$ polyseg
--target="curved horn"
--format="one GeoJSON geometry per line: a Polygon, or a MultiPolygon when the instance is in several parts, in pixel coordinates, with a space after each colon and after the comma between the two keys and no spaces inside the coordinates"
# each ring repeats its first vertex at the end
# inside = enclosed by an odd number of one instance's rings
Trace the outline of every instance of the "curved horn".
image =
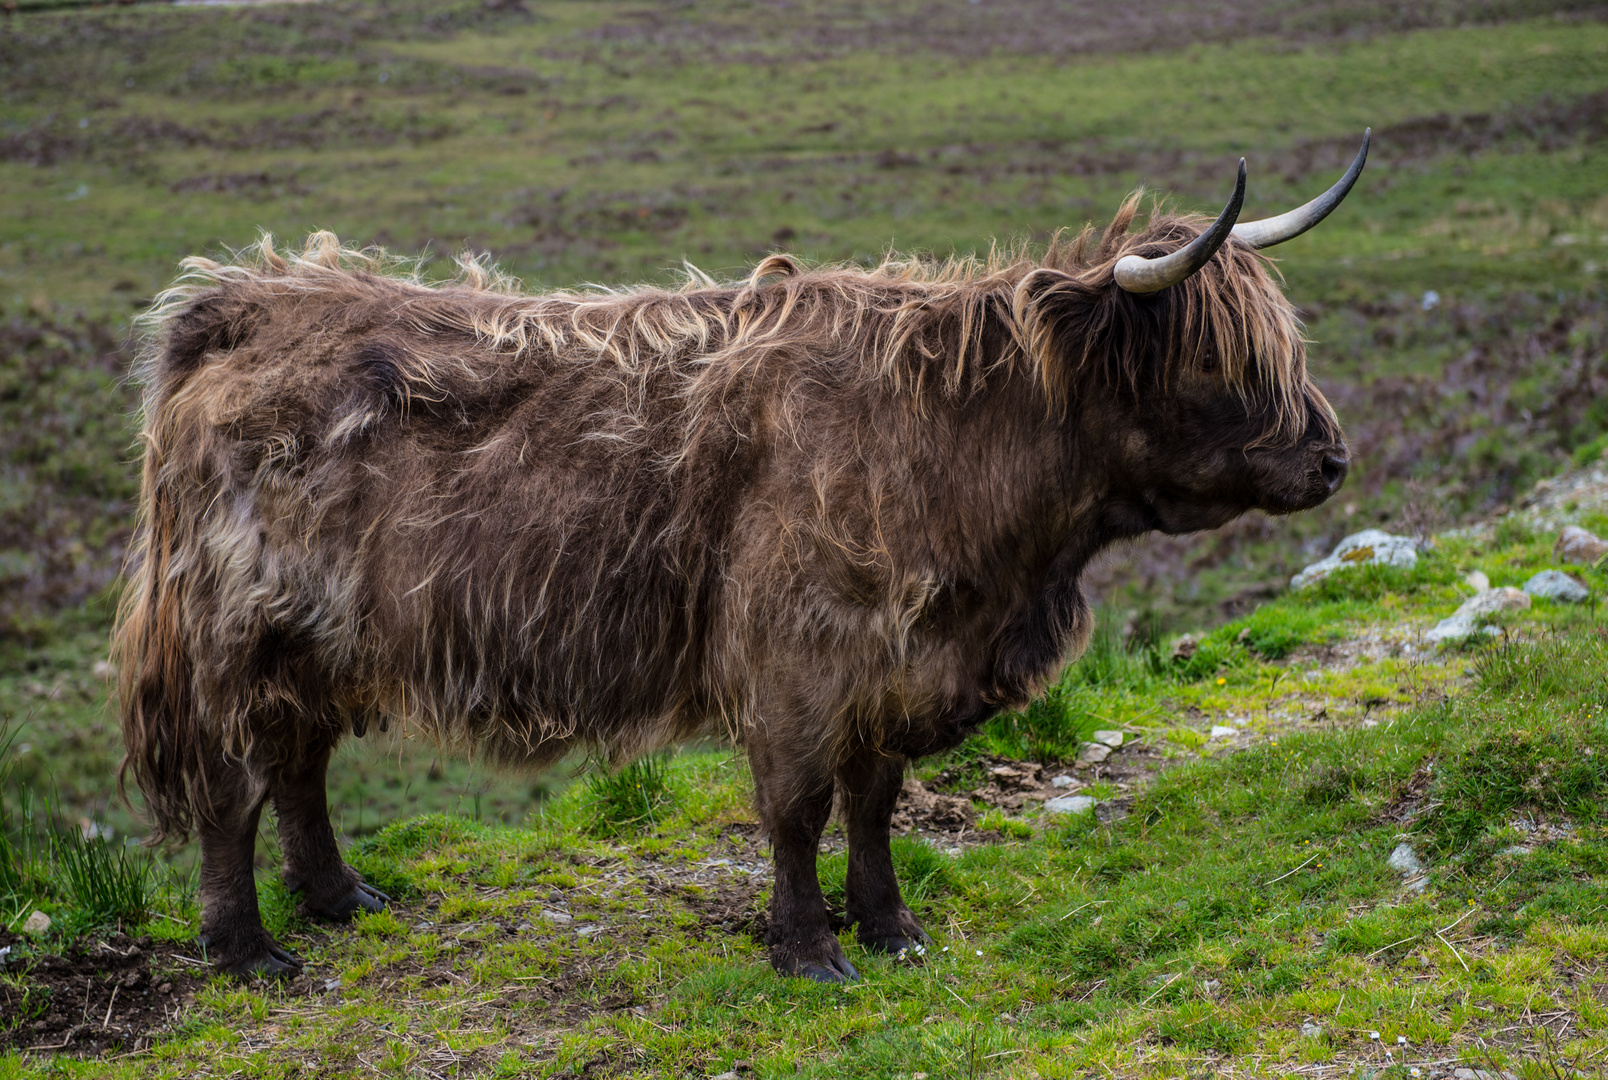
{"type": "Polygon", "coordinates": [[[1126,291],[1140,295],[1156,293],[1186,279],[1205,265],[1228,238],[1242,206],[1246,183],[1246,166],[1243,157],[1240,161],[1235,191],[1222,212],[1212,226],[1183,248],[1168,255],[1155,258],[1128,255],[1118,260],[1114,268],[1115,282],[1126,291]]]}
{"type": "Polygon", "coordinates": [[[1256,221],[1241,223],[1232,228],[1234,237],[1254,248],[1261,249],[1287,241],[1313,228],[1334,210],[1347,195],[1358,178],[1366,161],[1371,140],[1371,127],[1365,133],[1361,148],[1343,177],[1321,196],[1293,210],[1277,216],[1256,221]]]}

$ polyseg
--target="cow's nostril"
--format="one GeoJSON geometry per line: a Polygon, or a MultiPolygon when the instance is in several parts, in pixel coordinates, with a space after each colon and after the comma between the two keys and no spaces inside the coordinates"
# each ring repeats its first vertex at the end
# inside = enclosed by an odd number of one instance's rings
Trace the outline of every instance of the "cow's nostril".
{"type": "Polygon", "coordinates": [[[1327,453],[1323,456],[1320,468],[1321,474],[1330,494],[1338,490],[1346,478],[1349,468],[1349,463],[1346,458],[1332,453],[1327,453]]]}

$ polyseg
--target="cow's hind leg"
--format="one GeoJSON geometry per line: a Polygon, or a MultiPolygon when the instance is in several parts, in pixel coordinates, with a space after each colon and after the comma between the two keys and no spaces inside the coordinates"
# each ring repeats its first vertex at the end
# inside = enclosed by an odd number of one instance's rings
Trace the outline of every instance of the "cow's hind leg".
{"type": "Polygon", "coordinates": [[[831,929],[826,904],[819,885],[816,863],[820,838],[831,812],[833,793],[831,772],[812,769],[808,762],[756,738],[750,742],[749,751],[761,816],[772,841],[775,873],[766,939],[773,967],[780,973],[834,984],[859,978],[831,929]]]}
{"type": "Polygon", "coordinates": [[[209,959],[226,972],[242,976],[287,977],[300,967],[300,962],[276,943],[261,924],[254,873],[255,839],[263,801],[262,787],[243,769],[218,763],[208,771],[204,811],[197,814],[201,854],[200,889],[202,906],[201,943],[209,959]]]}
{"type": "Polygon", "coordinates": [[[890,823],[902,784],[905,758],[861,751],[839,771],[843,800],[843,817],[848,836],[849,856],[846,885],[848,918],[856,924],[858,941],[871,952],[915,954],[920,947],[930,944],[930,938],[902,899],[891,858],[890,823]]]}
{"type": "Polygon", "coordinates": [[[331,921],[346,921],[359,911],[380,912],[390,897],[363,882],[361,876],[341,859],[328,812],[326,792],[327,768],[334,744],[326,744],[311,748],[298,760],[285,766],[275,778],[272,795],[284,859],[283,879],[289,891],[302,893],[301,908],[307,915],[331,921]]]}

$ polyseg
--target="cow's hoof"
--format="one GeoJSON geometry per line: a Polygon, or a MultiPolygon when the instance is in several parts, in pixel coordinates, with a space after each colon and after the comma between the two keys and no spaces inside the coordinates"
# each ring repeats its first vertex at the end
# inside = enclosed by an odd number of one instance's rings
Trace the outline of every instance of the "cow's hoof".
{"type": "Polygon", "coordinates": [[[838,984],[857,981],[859,977],[855,968],[845,960],[838,966],[829,966],[813,963],[803,964],[793,975],[824,984],[838,984]]]}
{"type": "MultiPolygon", "coordinates": [[[[253,948],[245,951],[245,955],[219,957],[216,961],[219,970],[226,974],[248,980],[264,978],[290,978],[301,970],[301,960],[279,946],[264,933],[253,948]]],[[[208,946],[208,939],[204,937],[200,940],[204,949],[208,946]]]]}
{"type": "Polygon", "coordinates": [[[351,891],[330,904],[315,906],[310,903],[305,905],[308,914],[326,921],[337,922],[347,921],[359,912],[378,913],[384,910],[391,897],[365,883],[359,881],[351,891]]]}
{"type": "Polygon", "coordinates": [[[863,921],[856,936],[860,943],[869,952],[900,956],[915,961],[925,954],[932,941],[913,914],[906,910],[900,913],[893,926],[882,929],[868,929],[863,921]]]}
{"type": "Polygon", "coordinates": [[[835,937],[826,937],[813,948],[789,950],[790,955],[776,956],[773,950],[773,963],[777,971],[784,976],[804,978],[821,983],[834,984],[857,981],[860,975],[845,956],[835,937]]]}

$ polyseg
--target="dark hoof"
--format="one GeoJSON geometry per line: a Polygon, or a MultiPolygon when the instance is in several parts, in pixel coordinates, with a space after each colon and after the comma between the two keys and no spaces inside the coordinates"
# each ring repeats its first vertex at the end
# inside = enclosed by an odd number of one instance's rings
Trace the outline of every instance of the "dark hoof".
{"type": "Polygon", "coordinates": [[[348,893],[332,904],[316,907],[310,904],[306,904],[308,914],[327,921],[342,922],[349,920],[360,911],[379,913],[385,909],[389,896],[361,881],[348,893]]]}
{"type": "Polygon", "coordinates": [[[905,959],[918,960],[933,943],[913,914],[906,910],[889,926],[885,920],[881,931],[871,930],[862,922],[857,933],[857,939],[867,951],[895,956],[903,955],[905,959]]]}
{"type": "Polygon", "coordinates": [[[835,938],[829,938],[811,951],[811,956],[773,957],[773,963],[779,973],[785,976],[804,978],[823,983],[833,984],[858,981],[860,975],[845,956],[835,938]]]}
{"type": "MultiPolygon", "coordinates": [[[[248,980],[262,978],[290,978],[301,970],[302,965],[299,959],[265,936],[248,956],[236,959],[221,957],[216,960],[218,968],[224,973],[248,980]]],[[[208,947],[208,939],[202,938],[200,942],[204,949],[208,947]]]]}
{"type": "Polygon", "coordinates": [[[845,960],[841,963],[841,969],[814,963],[806,963],[793,973],[794,976],[825,984],[840,984],[848,982],[858,981],[859,975],[852,965],[845,960]]]}

